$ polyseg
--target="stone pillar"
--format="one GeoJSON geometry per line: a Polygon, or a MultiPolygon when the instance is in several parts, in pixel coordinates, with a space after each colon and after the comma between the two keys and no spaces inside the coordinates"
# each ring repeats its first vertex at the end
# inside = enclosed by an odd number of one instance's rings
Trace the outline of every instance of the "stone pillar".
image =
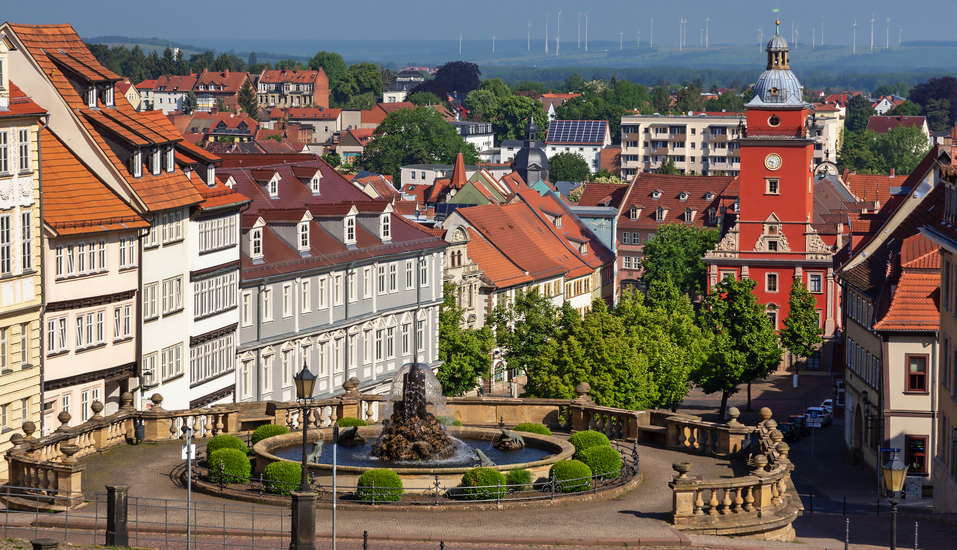
{"type": "Polygon", "coordinates": [[[311,491],[294,491],[290,494],[292,498],[292,528],[290,550],[315,550],[316,534],[316,493],[311,491]]]}
{"type": "Polygon", "coordinates": [[[107,485],[107,521],[106,546],[119,547],[129,547],[128,521],[128,496],[129,486],[113,485],[107,485]]]}
{"type": "Polygon", "coordinates": [[[688,521],[681,518],[694,518],[694,504],[698,482],[688,477],[687,473],[691,470],[691,464],[687,462],[673,464],[673,468],[680,474],[669,484],[673,491],[673,506],[672,513],[674,525],[680,525],[688,521]]]}
{"type": "Polygon", "coordinates": [[[55,539],[45,538],[43,539],[39,539],[31,540],[31,545],[33,550],[53,550],[58,549],[59,541],[55,539]]]}
{"type": "Polygon", "coordinates": [[[143,419],[145,432],[144,441],[151,442],[156,442],[166,440],[170,438],[169,420],[164,416],[165,411],[161,405],[163,398],[159,393],[154,393],[150,399],[153,404],[152,408],[148,411],[144,412],[142,416],[143,419]]]}

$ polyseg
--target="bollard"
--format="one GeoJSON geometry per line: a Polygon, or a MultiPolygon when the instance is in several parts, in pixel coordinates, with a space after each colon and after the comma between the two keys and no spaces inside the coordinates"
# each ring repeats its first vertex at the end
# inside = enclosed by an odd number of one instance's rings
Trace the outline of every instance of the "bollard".
{"type": "Polygon", "coordinates": [[[317,494],[313,491],[292,491],[292,532],[289,550],[315,550],[315,535],[316,523],[315,519],[317,494]]]}
{"type": "Polygon", "coordinates": [[[444,541],[440,541],[440,550],[445,550],[445,545],[444,541]]]}
{"type": "Polygon", "coordinates": [[[849,550],[849,518],[846,518],[846,524],[845,543],[844,548],[845,550],[849,550]]]}
{"type": "Polygon", "coordinates": [[[107,519],[106,546],[121,547],[129,547],[128,521],[128,496],[129,486],[113,485],[107,485],[107,519]]]}
{"type": "Polygon", "coordinates": [[[918,550],[918,522],[915,522],[915,531],[914,546],[914,550],[918,550]]]}
{"type": "Polygon", "coordinates": [[[363,534],[363,550],[368,550],[368,531],[364,531],[363,534]]]}
{"type": "Polygon", "coordinates": [[[59,541],[55,539],[50,539],[47,538],[43,539],[39,539],[31,540],[32,550],[54,550],[58,548],[59,541]]]}

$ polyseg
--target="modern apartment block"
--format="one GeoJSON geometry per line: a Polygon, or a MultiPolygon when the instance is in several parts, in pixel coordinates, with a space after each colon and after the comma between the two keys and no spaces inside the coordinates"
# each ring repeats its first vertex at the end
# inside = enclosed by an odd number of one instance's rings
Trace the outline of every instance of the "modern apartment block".
{"type": "MultiPolygon", "coordinates": [[[[41,118],[46,114],[45,109],[33,101],[10,80],[11,72],[8,54],[13,45],[0,33],[0,273],[3,277],[0,281],[0,453],[10,448],[10,438],[26,420],[39,421],[41,405],[40,330],[42,256],[39,212],[40,184],[38,156],[41,118]]],[[[5,461],[0,467],[0,476],[5,476],[7,466],[5,461]]]]}
{"type": "Polygon", "coordinates": [[[656,172],[671,159],[680,173],[708,175],[737,175],[740,169],[740,152],[734,140],[740,137],[741,127],[745,124],[744,113],[703,112],[690,115],[628,115],[621,118],[622,143],[621,162],[623,179],[630,180],[635,174],[643,172],[656,172]]]}

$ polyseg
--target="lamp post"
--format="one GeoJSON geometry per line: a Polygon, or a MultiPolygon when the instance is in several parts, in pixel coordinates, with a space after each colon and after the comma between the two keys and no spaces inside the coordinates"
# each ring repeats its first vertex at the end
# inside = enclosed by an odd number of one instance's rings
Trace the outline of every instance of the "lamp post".
{"type": "Polygon", "coordinates": [[[308,368],[308,366],[304,363],[302,370],[294,376],[294,381],[296,389],[297,399],[301,406],[300,424],[302,428],[303,435],[302,454],[301,460],[302,472],[301,481],[298,491],[305,492],[309,490],[307,462],[307,432],[308,424],[307,420],[308,412],[308,407],[312,399],[316,377],[308,368]]]}
{"type": "Polygon", "coordinates": [[[895,452],[890,460],[882,466],[885,487],[891,497],[889,499],[891,507],[891,531],[890,550],[896,550],[896,539],[897,507],[899,500],[899,494],[902,490],[908,467],[898,458],[898,454],[895,452]]]}

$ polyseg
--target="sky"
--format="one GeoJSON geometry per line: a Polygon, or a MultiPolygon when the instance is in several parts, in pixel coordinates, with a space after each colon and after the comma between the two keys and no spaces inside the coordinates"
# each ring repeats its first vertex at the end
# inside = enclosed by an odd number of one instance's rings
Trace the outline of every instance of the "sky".
{"type": "Polygon", "coordinates": [[[484,0],[480,2],[460,0],[238,0],[207,2],[192,0],[165,0],[159,2],[48,0],[7,2],[1,13],[6,21],[29,24],[71,23],[82,37],[113,35],[162,38],[186,42],[193,38],[224,39],[246,36],[261,39],[416,39],[458,40],[460,32],[465,40],[504,39],[544,39],[547,15],[549,42],[553,44],[558,30],[558,11],[562,11],[560,35],[562,44],[578,43],[579,21],[584,39],[586,11],[589,40],[619,40],[619,33],[624,33],[624,40],[640,40],[645,46],[653,31],[655,45],[677,45],[681,18],[686,19],[685,40],[690,47],[699,43],[706,16],[710,44],[747,44],[757,41],[760,26],[766,39],[772,35],[776,8],[781,19],[781,34],[791,42],[792,19],[802,43],[813,40],[820,46],[822,19],[825,44],[851,44],[856,19],[858,46],[870,45],[871,19],[874,15],[874,46],[884,45],[889,33],[892,46],[901,34],[903,40],[957,40],[957,14],[951,0],[923,0],[910,5],[921,9],[900,9],[909,4],[891,0],[802,0],[798,1],[734,0],[669,0],[665,2],[646,0],[524,0],[484,0]]]}

